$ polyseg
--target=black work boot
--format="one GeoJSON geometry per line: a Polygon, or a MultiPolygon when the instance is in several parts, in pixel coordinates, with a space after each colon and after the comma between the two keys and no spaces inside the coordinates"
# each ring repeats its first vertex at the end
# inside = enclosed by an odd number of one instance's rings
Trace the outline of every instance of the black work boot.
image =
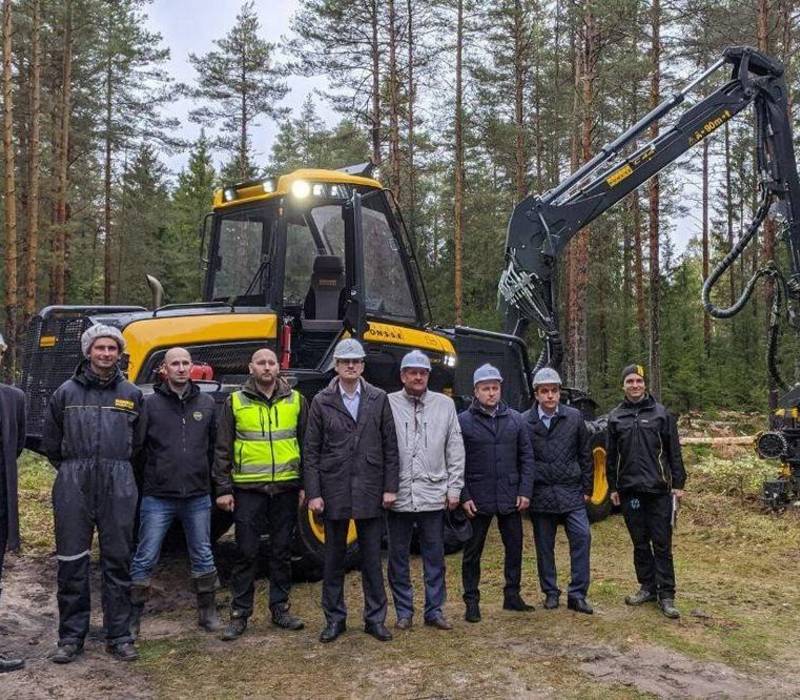
{"type": "Polygon", "coordinates": [[[83,646],[76,644],[60,644],[60,642],[55,651],[49,657],[53,663],[62,664],[67,664],[76,660],[79,655],[83,653],[83,646]]]}
{"type": "Polygon", "coordinates": [[[303,621],[289,612],[289,607],[288,603],[274,605],[271,609],[271,614],[272,624],[280,628],[294,631],[303,629],[304,625],[303,621]]]}
{"type": "Polygon", "coordinates": [[[638,606],[648,602],[655,601],[656,597],[655,593],[645,588],[641,588],[635,593],[625,597],[625,604],[632,606],[638,606]]]}
{"type": "Polygon", "coordinates": [[[524,601],[519,593],[507,595],[504,600],[503,609],[508,610],[522,612],[529,612],[535,610],[534,606],[528,604],[524,601]]]}
{"type": "Polygon", "coordinates": [[[215,632],[220,630],[222,626],[217,610],[215,593],[218,582],[216,570],[207,574],[197,577],[192,580],[193,586],[197,596],[198,624],[201,628],[209,632],[215,632]]]}
{"type": "Polygon", "coordinates": [[[122,642],[113,644],[109,642],[106,646],[106,652],[113,656],[119,660],[128,662],[137,660],[139,655],[137,650],[132,642],[122,642]]]}
{"type": "Polygon", "coordinates": [[[224,641],[232,641],[237,639],[246,631],[248,618],[233,611],[229,624],[219,638],[224,641]]]}
{"type": "Polygon", "coordinates": [[[464,604],[466,605],[465,615],[465,619],[467,622],[476,623],[481,620],[481,616],[480,609],[478,601],[468,601],[464,604]]]}
{"type": "Polygon", "coordinates": [[[674,604],[674,599],[670,598],[663,598],[659,600],[659,607],[664,616],[671,619],[676,619],[680,618],[680,613],[674,604]]]}
{"type": "Polygon", "coordinates": [[[9,658],[4,655],[0,654],[0,673],[12,672],[24,668],[25,664],[25,660],[14,658],[9,658]]]}
{"type": "Polygon", "coordinates": [[[133,582],[130,589],[131,609],[129,627],[129,631],[133,641],[137,640],[140,634],[140,627],[144,606],[149,597],[150,591],[149,581],[133,582]]]}

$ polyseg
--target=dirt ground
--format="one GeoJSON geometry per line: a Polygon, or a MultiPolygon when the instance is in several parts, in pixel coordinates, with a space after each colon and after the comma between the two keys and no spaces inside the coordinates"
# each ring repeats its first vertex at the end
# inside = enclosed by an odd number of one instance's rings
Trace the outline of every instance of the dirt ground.
{"type": "MultiPolygon", "coordinates": [[[[302,698],[322,695],[332,698],[460,698],[468,695],[487,698],[800,698],[800,663],[795,652],[800,644],[800,608],[795,591],[800,575],[800,518],[796,512],[764,515],[753,501],[719,494],[704,481],[695,480],[674,539],[681,621],[666,621],[652,604],[634,610],[624,605],[623,596],[635,588],[629,540],[618,515],[593,526],[591,599],[597,612],[591,618],[564,609],[544,611],[539,603],[530,525],[526,525],[523,595],[538,608],[531,614],[502,611],[502,550],[496,530],[491,533],[484,560],[482,623],[466,624],[460,599],[459,554],[448,558],[448,603],[445,611],[455,625],[453,632],[440,632],[416,623],[409,632],[395,632],[395,641],[382,645],[360,631],[361,594],[357,571],[348,574],[347,593],[350,612],[348,632],[333,644],[322,645],[316,640],[322,625],[318,583],[297,584],[292,593],[293,610],[306,621],[306,629],[296,634],[278,630],[267,623],[264,580],[257,584],[257,609],[246,634],[238,642],[224,643],[195,627],[194,601],[186,586],[186,562],[181,557],[166,559],[157,575],[156,590],[142,626],[141,659],[133,664],[116,663],[102,649],[99,580],[95,571],[92,634],[79,662],[59,667],[46,660],[56,641],[55,559],[43,545],[21,557],[9,556],[0,611],[0,650],[27,658],[26,670],[0,677],[0,698],[302,698]]],[[[560,577],[565,588],[568,563],[566,540],[560,532],[557,546],[560,577]]],[[[416,595],[422,591],[419,561],[413,561],[416,595]]],[[[225,588],[218,598],[223,617],[229,597],[225,588]]],[[[390,604],[389,625],[395,623],[390,604]]]]}

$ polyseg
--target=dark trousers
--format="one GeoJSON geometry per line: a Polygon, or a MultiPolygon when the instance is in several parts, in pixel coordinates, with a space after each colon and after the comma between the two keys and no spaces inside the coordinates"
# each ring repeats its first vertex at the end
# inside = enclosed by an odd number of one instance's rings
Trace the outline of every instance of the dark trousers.
{"type": "Polygon", "coordinates": [[[671,520],[672,494],[620,493],[621,503],[625,521],[634,547],[634,563],[639,584],[643,589],[657,593],[659,599],[675,597],[675,578],[672,554],[672,533],[671,520]]]}
{"type": "MultiPolygon", "coordinates": [[[[520,588],[522,553],[522,524],[520,512],[515,511],[505,514],[497,514],[498,525],[504,547],[505,560],[504,569],[505,578],[504,595],[507,599],[519,594],[520,588]]],[[[495,516],[479,513],[471,520],[473,533],[471,538],[466,544],[463,551],[462,568],[463,597],[465,602],[478,602],[480,598],[479,586],[481,570],[481,558],[490,525],[495,516]]]]}
{"type": "Polygon", "coordinates": [[[291,586],[291,542],[297,516],[298,498],[297,490],[293,490],[273,495],[244,489],[234,489],[235,506],[234,511],[235,535],[237,547],[237,558],[232,571],[231,586],[232,594],[231,609],[238,616],[249,617],[253,611],[254,587],[261,532],[260,524],[266,519],[270,543],[269,560],[269,608],[287,603],[291,586]]]}
{"type": "Polygon", "coordinates": [[[2,456],[0,456],[0,592],[2,589],[2,577],[4,558],[8,540],[7,494],[5,481],[6,477],[4,463],[2,456]]]}
{"type": "Polygon", "coordinates": [[[420,512],[402,512],[388,511],[387,516],[389,544],[388,578],[398,619],[414,616],[413,591],[410,576],[410,546],[415,523],[417,528],[423,564],[425,595],[424,618],[428,620],[441,616],[446,597],[444,546],[444,510],[420,512]]]}
{"type": "Polygon", "coordinates": [[[61,463],[53,489],[53,499],[58,570],[59,644],[82,644],[88,632],[90,619],[90,553],[95,526],[98,533],[102,579],[102,605],[107,641],[113,644],[129,641],[130,593],[129,569],[131,557],[135,514],[138,495],[132,468],[129,463],[117,462],[96,464],[76,461],[61,463]]]}
{"type": "Polygon", "coordinates": [[[573,511],[561,514],[551,513],[531,512],[537,561],[537,571],[542,593],[560,595],[561,591],[557,584],[557,575],[555,559],[555,539],[559,523],[563,523],[569,543],[571,578],[568,588],[568,597],[582,599],[586,597],[590,581],[590,556],[591,532],[586,509],[582,507],[573,511]]]}
{"type": "MultiPolygon", "coordinates": [[[[355,520],[361,561],[361,576],[364,601],[364,621],[368,624],[384,623],[386,617],[387,601],[383,580],[381,556],[381,545],[384,519],[380,517],[355,520]]],[[[326,519],[324,523],[325,531],[325,543],[324,572],[322,594],[322,606],[328,623],[340,623],[346,620],[347,612],[344,596],[344,588],[347,542],[347,533],[350,520],[334,520],[326,519]]]]}

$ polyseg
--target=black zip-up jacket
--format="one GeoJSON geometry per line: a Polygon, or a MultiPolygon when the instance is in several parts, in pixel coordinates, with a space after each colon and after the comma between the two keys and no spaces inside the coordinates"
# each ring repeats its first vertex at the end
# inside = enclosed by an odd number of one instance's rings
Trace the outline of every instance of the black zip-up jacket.
{"type": "Polygon", "coordinates": [[[116,462],[130,463],[141,447],[143,439],[143,423],[140,419],[142,408],[142,393],[136,386],[126,380],[119,369],[107,380],[102,380],[90,370],[88,359],[80,363],[73,376],[59,387],[50,399],[43,429],[41,449],[57,469],[72,462],[91,464],[102,467],[106,464],[116,462]]]}
{"type": "MultiPolygon", "coordinates": [[[[213,479],[217,497],[234,493],[231,475],[234,465],[234,456],[233,452],[236,433],[235,422],[230,395],[223,404],[217,425],[217,433],[214,454],[213,479]]],[[[263,491],[269,493],[277,493],[301,488],[303,476],[302,467],[303,443],[308,417],[308,407],[305,397],[300,394],[300,412],[297,428],[297,437],[301,450],[300,479],[276,483],[265,482],[259,483],[237,484],[236,488],[263,491]]],[[[263,403],[266,407],[272,407],[274,403],[290,394],[291,388],[284,378],[278,376],[276,388],[269,399],[258,390],[254,379],[250,376],[241,389],[251,400],[263,403]]]]}
{"type": "Polygon", "coordinates": [[[683,489],[686,479],[675,418],[652,396],[648,395],[636,403],[625,400],[612,410],[608,416],[607,449],[607,472],[610,491],[629,492],[663,493],[675,489],[683,489]]]}
{"type": "Polygon", "coordinates": [[[143,459],[143,495],[164,498],[188,498],[210,494],[211,468],[216,430],[215,403],[210,395],[202,393],[197,385],[191,383],[182,397],[177,395],[165,381],[156,385],[152,394],[144,398],[145,441],[143,459]]]}

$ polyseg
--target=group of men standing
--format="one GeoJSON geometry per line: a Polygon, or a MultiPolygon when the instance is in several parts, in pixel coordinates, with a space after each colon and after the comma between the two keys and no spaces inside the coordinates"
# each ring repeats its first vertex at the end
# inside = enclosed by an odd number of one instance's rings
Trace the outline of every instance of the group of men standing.
{"type": "MultiPolygon", "coordinates": [[[[419,349],[407,353],[400,364],[401,390],[389,394],[363,380],[365,350],[356,339],[341,340],[334,349],[335,378],[308,404],[281,376],[277,355],[265,347],[252,355],[248,382],[228,396],[217,419],[213,399],[190,380],[191,356],[183,347],[166,352],[159,381],[148,397],[124,378],[117,364],[126,344],[118,328],[95,324],[82,335],[83,363],[51,398],[41,447],[58,471],[53,491],[58,569],[59,642],[51,660],[68,664],[82,653],[90,616],[89,562],[94,528],[98,529],[106,651],[128,662],[139,657],[134,644],[164,537],[175,518],[181,521],[186,538],[200,626],[209,631],[221,630],[214,594],[219,585],[211,544],[212,491],[218,508],[233,513],[237,554],[231,577],[231,614],[220,639],[233,641],[244,633],[254,608],[254,586],[263,522],[269,534],[269,609],[274,626],[299,631],[305,623],[290,611],[291,541],[301,503],[324,521],[323,609],[326,623],[319,641],[332,642],[346,630],[344,583],[348,531],[354,521],[359,543],[365,632],[382,641],[390,640],[381,553],[384,531],[388,532],[388,578],[399,630],[411,629],[415,612],[409,562],[412,537],[418,535],[424,574],[424,624],[442,630],[453,629],[445,614],[444,528],[448,512],[461,511],[470,524],[461,564],[466,621],[479,622],[481,557],[492,520],[497,519],[505,555],[504,609],[533,611],[520,595],[523,539],[522,513],[528,510],[533,524],[539,581],[547,610],[560,606],[554,551],[556,528],[563,523],[570,544],[571,578],[566,598],[569,609],[591,615],[588,599],[590,531],[585,504],[592,494],[593,474],[589,434],[580,412],[560,402],[561,378],[549,367],[534,375],[534,406],[522,415],[502,402],[502,374],[489,363],[475,370],[473,403],[458,416],[452,399],[428,388],[431,360],[419,349]],[[133,548],[139,478],[141,493],[137,548],[133,548]]],[[[670,509],[686,481],[673,418],[646,391],[643,370],[634,364],[623,372],[625,399],[609,416],[608,475],[614,503],[621,506],[631,535],[640,590],[625,601],[633,606],[657,599],[665,615],[675,618],[670,509]]],[[[0,484],[0,568],[7,533],[17,533],[15,462],[24,442],[24,414],[21,391],[0,385],[3,473],[0,484]]],[[[0,659],[0,671],[19,668],[22,661],[0,659]]]]}

